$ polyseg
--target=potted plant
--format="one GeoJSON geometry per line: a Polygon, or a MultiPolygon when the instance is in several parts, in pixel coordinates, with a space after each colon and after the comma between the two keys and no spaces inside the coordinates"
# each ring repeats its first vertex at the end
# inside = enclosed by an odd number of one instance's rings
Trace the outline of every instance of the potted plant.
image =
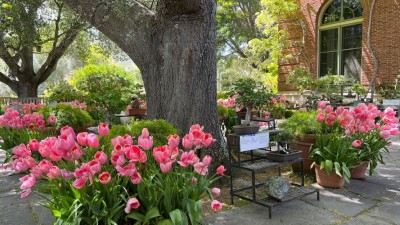
{"type": "Polygon", "coordinates": [[[336,188],[340,188],[344,186],[344,182],[350,182],[350,168],[352,168],[359,163],[359,160],[356,152],[351,144],[351,140],[337,133],[332,133],[330,134],[318,134],[316,138],[316,142],[310,154],[310,158],[313,162],[312,166],[315,166],[316,179],[318,184],[324,187],[336,188]]]}
{"type": "Polygon", "coordinates": [[[125,114],[128,115],[142,116],[146,115],[146,111],[147,111],[143,104],[144,102],[144,101],[140,99],[136,96],[134,96],[131,98],[131,102],[130,104],[125,111],[125,114]]]}
{"type": "MultiPolygon", "coordinates": [[[[370,161],[370,174],[372,174],[377,165],[377,162],[384,163],[382,155],[383,153],[387,152],[386,146],[390,143],[388,139],[390,136],[399,134],[398,125],[398,119],[394,110],[388,107],[384,112],[379,111],[377,107],[371,103],[367,105],[363,103],[359,103],[356,107],[349,110],[339,107],[334,111],[332,106],[320,104],[320,108],[318,112],[317,119],[321,124],[321,131],[320,136],[331,134],[334,134],[343,138],[342,146],[345,143],[352,148],[351,153],[355,148],[355,162],[358,162],[354,166],[366,161],[370,161]],[[346,141],[349,140],[350,144],[346,141]]],[[[328,140],[326,143],[321,142],[316,144],[317,148],[325,147],[325,144],[331,145],[328,140]]],[[[363,178],[363,176],[367,167],[364,165],[365,170],[362,172],[360,176],[354,178],[363,178]]]]}
{"type": "MultiPolygon", "coordinates": [[[[320,132],[321,128],[321,124],[316,120],[317,116],[317,111],[314,110],[310,111],[300,111],[295,113],[289,118],[279,124],[278,127],[282,129],[281,135],[283,135],[287,137],[294,142],[290,142],[289,148],[292,150],[302,151],[302,157],[304,160],[304,172],[307,174],[314,174],[315,170],[311,168],[312,161],[309,158],[309,154],[311,146],[315,143],[316,138],[315,135],[320,132]]],[[[297,172],[301,172],[301,163],[297,163],[292,165],[293,171],[297,172]]]]}
{"type": "Polygon", "coordinates": [[[252,78],[242,78],[236,81],[233,85],[231,90],[231,94],[236,96],[235,102],[242,106],[246,109],[246,114],[244,123],[238,126],[233,127],[235,133],[240,134],[253,133],[257,133],[259,129],[259,125],[250,126],[250,122],[252,111],[254,107],[263,105],[269,100],[272,94],[261,82],[259,82],[252,78]]]}

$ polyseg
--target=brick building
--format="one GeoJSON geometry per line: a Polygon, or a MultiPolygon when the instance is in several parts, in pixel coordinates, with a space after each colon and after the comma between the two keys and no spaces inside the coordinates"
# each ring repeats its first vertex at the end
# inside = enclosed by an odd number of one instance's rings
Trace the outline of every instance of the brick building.
{"type": "Polygon", "coordinates": [[[295,90],[292,86],[286,84],[288,73],[297,67],[301,66],[309,68],[315,78],[326,75],[327,73],[344,75],[345,77],[360,81],[362,85],[369,86],[373,75],[376,71],[376,85],[392,83],[399,73],[400,67],[400,18],[400,0],[363,0],[297,0],[300,7],[299,13],[288,21],[282,27],[288,31],[290,43],[287,52],[294,56],[292,59],[280,62],[278,82],[278,90],[282,93],[295,90]],[[371,49],[375,52],[376,60],[375,62],[371,49]]]}

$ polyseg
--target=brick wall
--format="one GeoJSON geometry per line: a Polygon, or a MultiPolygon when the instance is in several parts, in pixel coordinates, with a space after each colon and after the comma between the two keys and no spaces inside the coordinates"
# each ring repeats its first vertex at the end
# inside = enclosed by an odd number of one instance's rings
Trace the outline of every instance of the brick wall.
{"type": "MultiPolygon", "coordinates": [[[[298,0],[300,7],[299,13],[282,25],[282,29],[287,29],[290,42],[288,47],[284,52],[291,53],[294,57],[288,60],[281,61],[279,66],[278,89],[280,92],[285,91],[291,91],[296,89],[285,83],[288,73],[297,67],[302,66],[310,67],[313,76],[317,79],[317,67],[318,31],[319,17],[325,4],[331,3],[331,0],[298,0]]],[[[393,82],[400,70],[400,0],[376,0],[374,10],[372,15],[371,32],[371,47],[375,50],[378,61],[377,75],[376,84],[393,82]]],[[[364,9],[363,18],[363,31],[362,64],[361,81],[364,86],[368,86],[371,80],[374,68],[374,61],[368,48],[367,42],[368,24],[372,0],[361,0],[364,9]]]]}

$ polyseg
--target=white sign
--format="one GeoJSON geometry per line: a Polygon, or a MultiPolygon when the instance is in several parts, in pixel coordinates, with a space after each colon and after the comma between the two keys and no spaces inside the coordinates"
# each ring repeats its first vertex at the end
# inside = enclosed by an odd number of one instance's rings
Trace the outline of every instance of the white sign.
{"type": "Polygon", "coordinates": [[[396,99],[383,99],[383,101],[382,105],[390,105],[388,106],[393,105],[400,105],[400,100],[396,99]]]}
{"type": "Polygon", "coordinates": [[[265,148],[269,146],[269,132],[259,132],[259,133],[248,135],[241,135],[240,138],[240,150],[241,152],[258,149],[259,148],[265,148]]]}

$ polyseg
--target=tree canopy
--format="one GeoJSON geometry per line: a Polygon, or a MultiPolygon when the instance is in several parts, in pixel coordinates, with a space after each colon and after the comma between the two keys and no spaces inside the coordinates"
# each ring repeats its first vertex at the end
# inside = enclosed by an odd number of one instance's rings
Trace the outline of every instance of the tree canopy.
{"type": "Polygon", "coordinates": [[[6,71],[0,72],[0,81],[6,84],[20,97],[36,97],[38,86],[49,78],[49,77],[56,68],[56,64],[86,24],[82,21],[66,8],[63,2],[58,0],[52,0],[48,1],[40,0],[3,0],[0,9],[0,20],[2,23],[0,27],[0,58],[7,66],[6,71]],[[46,58],[38,69],[34,66],[34,54],[42,55],[46,55],[46,58]]]}

